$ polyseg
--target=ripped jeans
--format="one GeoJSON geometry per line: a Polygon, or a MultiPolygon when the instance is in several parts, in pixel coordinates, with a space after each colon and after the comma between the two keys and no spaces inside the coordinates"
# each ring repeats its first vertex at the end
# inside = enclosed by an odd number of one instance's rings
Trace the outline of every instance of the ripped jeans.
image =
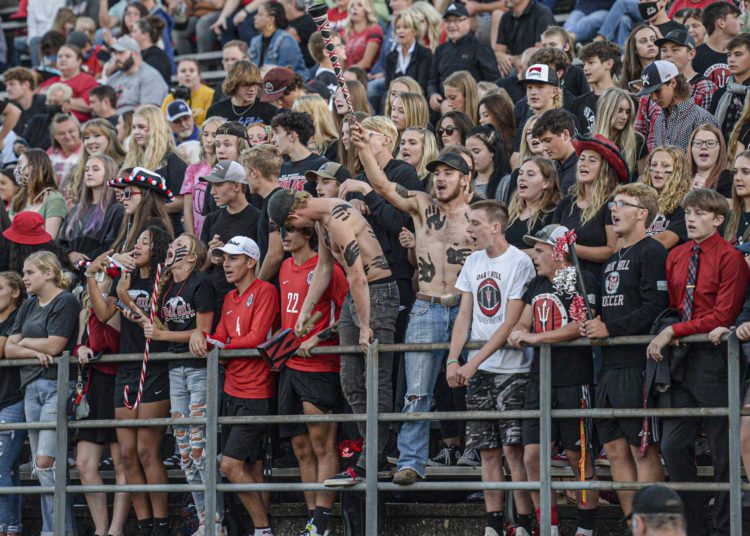
{"type": "MultiPolygon", "coordinates": [[[[405,352],[406,390],[403,413],[431,412],[434,391],[437,378],[445,361],[446,351],[405,352]]],[[[418,300],[412,305],[405,339],[405,343],[437,343],[450,341],[455,320],[460,306],[447,307],[418,300]]],[[[398,447],[400,455],[397,465],[398,469],[411,468],[424,478],[429,445],[429,421],[403,421],[398,437],[398,447]]]]}
{"type": "MultiPolygon", "coordinates": [[[[58,389],[56,380],[37,378],[26,385],[24,402],[26,422],[43,422],[56,421],[57,415],[57,403],[58,389]]],[[[36,459],[40,456],[55,458],[56,454],[56,430],[51,430],[30,430],[28,434],[34,463],[33,473],[42,487],[54,487],[56,478],[54,466],[49,468],[38,468],[36,459]]],[[[43,527],[40,536],[54,536],[54,494],[40,494],[43,527]]],[[[66,510],[65,535],[74,534],[73,502],[71,497],[66,496],[65,506],[66,510]]],[[[60,396],[70,396],[75,386],[72,382],[67,389],[61,389],[60,396]]],[[[55,463],[67,463],[67,459],[56,460],[55,463]]]]}
{"type": "MultiPolygon", "coordinates": [[[[26,430],[10,430],[0,432],[0,487],[20,486],[20,479],[18,464],[18,457],[27,435],[26,430]]],[[[0,495],[0,532],[10,535],[23,534],[21,511],[21,495],[0,495]]],[[[22,400],[0,409],[0,423],[20,423],[25,422],[24,401],[22,400]]]]}
{"type": "MultiPolygon", "coordinates": [[[[190,417],[201,418],[206,416],[207,386],[207,372],[205,368],[197,368],[181,365],[169,369],[171,412],[172,418],[179,418],[190,417]]],[[[206,442],[205,433],[205,427],[201,425],[179,426],[172,426],[180,456],[180,463],[188,484],[200,484],[204,482],[206,464],[205,449],[206,442]]],[[[201,521],[205,519],[205,492],[192,492],[197,512],[201,521]]],[[[223,494],[217,491],[216,498],[216,522],[221,523],[224,513],[223,494]]],[[[222,481],[217,466],[217,482],[222,481]]]]}

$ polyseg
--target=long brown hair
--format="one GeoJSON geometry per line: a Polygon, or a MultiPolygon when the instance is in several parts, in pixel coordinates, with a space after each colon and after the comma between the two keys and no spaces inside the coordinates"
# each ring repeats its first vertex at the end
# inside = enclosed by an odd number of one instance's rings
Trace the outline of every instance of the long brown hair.
{"type": "MultiPolygon", "coordinates": [[[[636,25],[631,31],[626,41],[623,63],[622,73],[619,81],[619,85],[622,89],[629,90],[629,82],[635,80],[639,80],[641,76],[642,71],[646,66],[641,64],[641,61],[637,53],[635,35],[643,29],[650,29],[658,37],[658,32],[650,25],[641,23],[636,25]]],[[[658,59],[659,55],[654,59],[658,59]]]]}
{"type": "MultiPolygon", "coordinates": [[[[736,234],[739,228],[741,216],[745,211],[743,199],[739,197],[736,190],[736,186],[733,180],[732,188],[731,210],[725,221],[724,234],[724,238],[733,244],[736,240],[736,234]]],[[[745,150],[736,156],[733,162],[733,167],[736,167],[736,159],[743,158],[750,160],[750,150],[745,150]]],[[[743,234],[743,243],[750,240],[750,225],[743,234]]]]}
{"type": "MultiPolygon", "coordinates": [[[[136,212],[132,215],[127,215],[123,218],[118,235],[111,247],[115,252],[128,252],[132,250],[139,235],[150,225],[156,220],[163,225],[169,237],[173,237],[174,232],[170,217],[167,213],[165,203],[162,197],[151,190],[143,189],[140,203],[136,212]]],[[[130,173],[130,171],[123,170],[123,173],[130,173]]],[[[130,187],[138,187],[134,185],[130,187]]]]}
{"type": "MultiPolygon", "coordinates": [[[[523,161],[522,166],[528,162],[532,162],[536,164],[544,180],[549,183],[549,187],[543,191],[539,200],[533,204],[538,208],[528,219],[526,224],[528,233],[532,230],[543,215],[551,213],[559,202],[561,198],[561,193],[559,187],[559,176],[555,163],[545,157],[533,156],[523,161]]],[[[526,203],[518,194],[518,189],[513,194],[509,206],[509,226],[522,215],[521,214],[526,207],[526,203]]]]}
{"type": "Polygon", "coordinates": [[[505,89],[500,89],[483,97],[479,102],[478,109],[484,106],[491,119],[490,122],[502,137],[504,143],[508,158],[512,156],[516,131],[515,118],[513,111],[513,102],[505,89]]]}
{"type": "Polygon", "coordinates": [[[719,145],[719,153],[716,161],[710,173],[705,182],[704,188],[715,190],[718,184],[719,177],[726,168],[726,163],[733,160],[728,159],[726,144],[721,130],[712,124],[704,124],[695,128],[691,135],[687,153],[691,176],[695,176],[697,172],[697,165],[693,157],[692,150],[692,144],[698,132],[703,131],[710,132],[717,138],[719,145]]]}
{"type": "Polygon", "coordinates": [[[13,199],[11,206],[13,213],[21,212],[27,204],[33,204],[37,199],[45,190],[58,191],[58,187],[54,170],[49,157],[46,152],[40,149],[30,149],[23,154],[32,170],[25,185],[21,185],[19,190],[13,199]]]}

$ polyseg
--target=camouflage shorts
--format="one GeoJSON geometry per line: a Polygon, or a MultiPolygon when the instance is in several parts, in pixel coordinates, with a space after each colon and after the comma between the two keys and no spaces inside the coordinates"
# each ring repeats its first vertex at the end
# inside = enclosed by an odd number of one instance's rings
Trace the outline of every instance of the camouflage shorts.
{"type": "MultiPolygon", "coordinates": [[[[466,392],[466,403],[468,411],[499,411],[520,410],[524,409],[525,394],[529,380],[529,373],[507,374],[498,374],[479,370],[471,379],[466,392]]],[[[496,420],[468,421],[466,425],[466,447],[482,450],[496,449],[503,446],[516,445],[522,445],[522,427],[520,419],[496,420]]]]}

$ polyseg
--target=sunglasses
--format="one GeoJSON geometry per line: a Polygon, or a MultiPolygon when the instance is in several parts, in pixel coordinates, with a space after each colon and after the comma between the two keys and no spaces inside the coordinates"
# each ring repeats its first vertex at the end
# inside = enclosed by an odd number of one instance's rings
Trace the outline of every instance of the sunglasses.
{"type": "Polygon", "coordinates": [[[458,130],[458,128],[454,126],[447,126],[449,127],[442,128],[442,127],[437,129],[437,131],[438,135],[442,136],[444,134],[451,135],[458,130]]]}
{"type": "Polygon", "coordinates": [[[141,192],[135,189],[127,188],[123,188],[125,189],[122,189],[121,197],[123,200],[127,200],[133,198],[131,197],[142,195],[141,192]]]}

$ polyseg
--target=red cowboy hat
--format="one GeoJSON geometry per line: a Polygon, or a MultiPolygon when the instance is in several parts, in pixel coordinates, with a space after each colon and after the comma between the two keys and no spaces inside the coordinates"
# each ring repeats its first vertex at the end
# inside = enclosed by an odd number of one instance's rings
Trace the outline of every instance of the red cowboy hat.
{"type": "Polygon", "coordinates": [[[119,177],[108,180],[107,186],[121,189],[130,186],[151,190],[163,197],[168,204],[174,201],[174,194],[166,185],[165,179],[160,175],[144,168],[140,167],[135,167],[129,177],[119,177]]]}
{"type": "Polygon", "coordinates": [[[620,182],[625,183],[629,182],[630,174],[627,163],[619,149],[614,142],[602,135],[598,134],[592,137],[581,136],[577,136],[571,141],[578,156],[585,150],[590,150],[600,154],[603,159],[611,166],[617,175],[620,182]]]}
{"type": "Polygon", "coordinates": [[[3,236],[14,243],[25,245],[39,245],[47,243],[53,240],[52,236],[45,231],[45,219],[41,214],[31,211],[22,211],[14,216],[11,226],[3,232],[3,236]]]}

